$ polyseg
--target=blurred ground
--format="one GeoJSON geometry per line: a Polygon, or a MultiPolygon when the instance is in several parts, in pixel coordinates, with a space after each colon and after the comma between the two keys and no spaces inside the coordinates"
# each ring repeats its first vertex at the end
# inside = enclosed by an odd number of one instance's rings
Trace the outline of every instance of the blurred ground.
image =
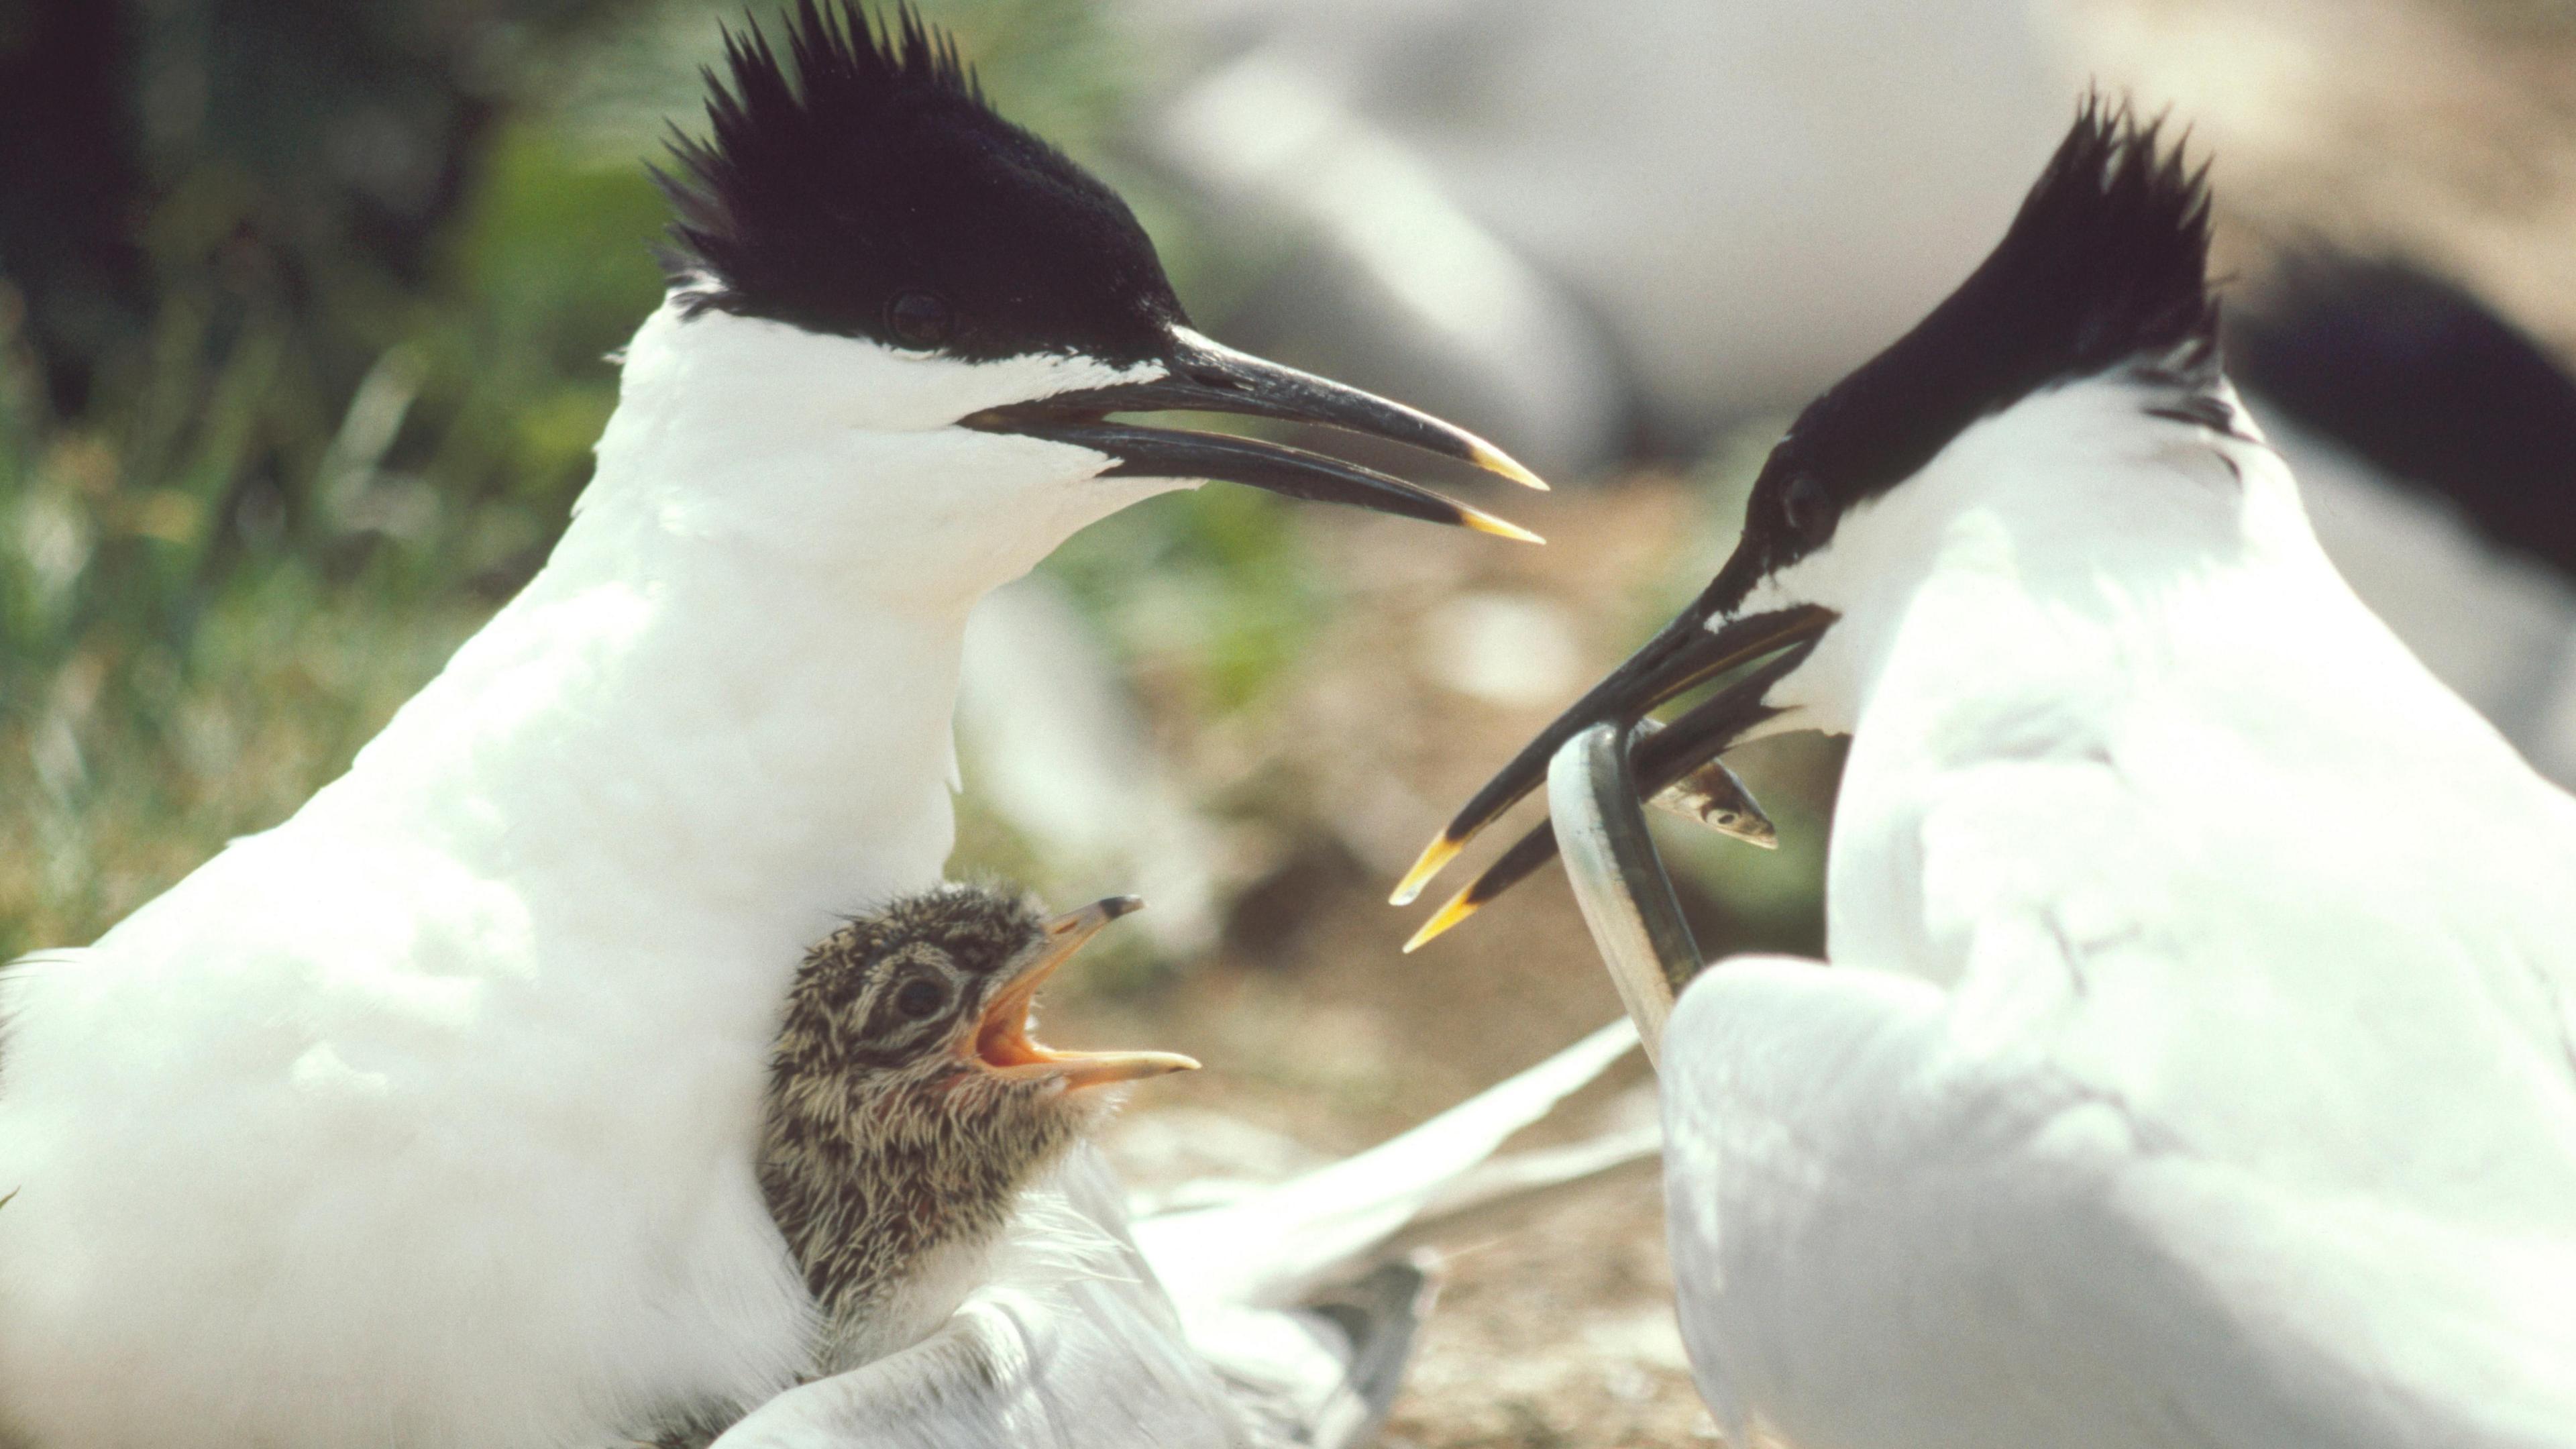
{"type": "MultiPolygon", "coordinates": [[[[1576,681],[1613,661],[1636,629],[1634,583],[1705,547],[1699,497],[1672,478],[1648,478],[1518,509],[1551,539],[1546,550],[1498,548],[1479,538],[1318,516],[1303,519],[1320,562],[1349,594],[1332,628],[1243,738],[1187,750],[1225,752],[1273,784],[1291,776],[1312,832],[1254,896],[1214,960],[1138,992],[1063,1000],[1049,1009],[1049,1036],[1070,1044],[1153,1046],[1196,1054],[1209,1068],[1139,1092],[1129,1126],[1144,1131],[1158,1113],[1212,1111],[1244,1119],[1332,1153],[1360,1149],[1524,1066],[1620,1013],[1560,875],[1546,874],[1414,957],[1397,954],[1421,912],[1387,908],[1385,891],[1446,810],[1549,714],[1549,705],[1503,706],[1438,684],[1441,612],[1459,598],[1507,599],[1567,624],[1576,681]]],[[[1680,1355],[1662,1254],[1660,1191],[1652,1172],[1634,1169],[1454,1242],[1450,1279],[1386,1443],[1427,1446],[1645,1446],[1715,1438],[1680,1355]]],[[[1598,1127],[1622,1090],[1647,1078],[1634,1058],[1530,1136],[1543,1141],[1598,1127]]]]}
{"type": "MultiPolygon", "coordinates": [[[[625,249],[657,213],[630,166],[651,100],[546,123],[495,112],[485,163],[405,290],[333,272],[313,311],[366,324],[310,337],[232,206],[241,176],[183,186],[152,240],[168,307],[132,355],[99,363],[88,412],[58,414],[15,341],[19,315],[0,297],[0,852],[0,954],[90,938],[239,832],[272,824],[327,778],[532,565],[559,520],[611,397],[601,353],[651,304],[651,269],[625,249]]],[[[1047,1035],[1067,1045],[1181,1049],[1209,1069],[1142,1088],[1115,1145],[1140,1179],[1170,1174],[1174,1137],[1222,1147],[1221,1113],[1328,1154],[1364,1147],[1565,1045],[1619,1009],[1553,868],[1415,957],[1397,950],[1428,906],[1390,910],[1383,894],[1450,809],[1544,720],[1696,586],[1731,538],[1740,488],[1777,423],[1757,420],[1685,472],[1637,472],[1538,497],[1447,479],[1549,537],[1546,550],[1221,492],[1160,501],[1091,531],[1049,566],[1141,700],[1154,754],[1206,818],[1227,901],[1216,946],[1189,962],[1100,953],[1051,1000],[1047,1035]]],[[[2315,232],[2416,252],[2468,279],[2563,352],[2576,345],[2576,8],[2553,0],[2066,0],[2080,48],[2104,80],[2173,101],[2221,155],[2229,253],[2243,266],[2315,232]]],[[[1654,1178],[1636,1170],[1450,1244],[1451,1278],[1387,1442],[1426,1449],[1607,1449],[1713,1438],[1673,1335],[1654,1178]]],[[[1782,827],[1776,855],[1664,828],[1705,947],[1813,950],[1833,749],[1778,741],[1741,761],[1782,827]]],[[[1048,90],[1090,31],[1078,4],[996,0],[969,6],[1005,53],[996,90],[1054,134],[1104,130],[1091,89],[1048,90]]],[[[1131,888],[1115,871],[1045,857],[976,797],[988,775],[970,757],[959,866],[1007,871],[1065,903],[1131,888]]],[[[1646,1075],[1633,1061],[1534,1136],[1558,1137],[1604,1123],[1646,1075]]],[[[1192,299],[1224,295],[1217,278],[1144,193],[1192,299]]],[[[701,25],[712,10],[675,3],[633,10],[701,25]]]]}
{"type": "MultiPolygon", "coordinates": [[[[1197,1054],[1209,1070],[1153,1084],[1131,1109],[1140,1130],[1165,1111],[1213,1111],[1244,1119],[1334,1153],[1362,1148],[1526,1065],[1619,1013],[1560,873],[1546,872],[1418,955],[1397,954],[1424,909],[1391,910],[1383,895],[1440,818],[1584,681],[1616,659],[1724,537],[1709,481],[1648,474],[1609,487],[1508,502],[1551,540],[1545,549],[1498,548],[1482,538],[1308,512],[1293,519],[1340,598],[1333,623],[1268,699],[1215,739],[1184,730],[1168,745],[1199,778],[1241,779],[1275,802],[1262,827],[1296,841],[1248,897],[1215,960],[1127,994],[1078,996],[1050,1008],[1049,1034],[1070,1044],[1146,1044],[1197,1054]],[[1457,626],[1462,601],[1565,631],[1564,680],[1510,704],[1440,682],[1512,682],[1457,656],[1479,646],[1457,626]]],[[[1715,1432],[1691,1387],[1672,1323],[1655,1177],[1634,1169],[1455,1243],[1451,1277],[1388,1443],[1430,1446],[1609,1446],[1681,1444],[1715,1432]]],[[[1719,852],[1740,895],[1693,894],[1701,939],[1722,950],[1758,945],[1813,949],[1812,895],[1763,883],[1814,872],[1831,751],[1789,745],[1749,765],[1777,794],[1790,844],[1776,857],[1674,827],[1663,832],[1674,847],[1719,852]]],[[[1637,1058],[1530,1136],[1543,1141],[1594,1129],[1647,1071],[1637,1058]]]]}

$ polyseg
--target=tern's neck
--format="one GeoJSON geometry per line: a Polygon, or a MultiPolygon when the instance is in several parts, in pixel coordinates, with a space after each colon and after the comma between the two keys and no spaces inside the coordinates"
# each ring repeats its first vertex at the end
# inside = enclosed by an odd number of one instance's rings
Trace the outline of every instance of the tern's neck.
{"type": "Polygon", "coordinates": [[[985,592],[1023,572],[1078,527],[1163,485],[1088,478],[1078,450],[940,425],[996,387],[1039,393],[1056,381],[1098,381],[1073,363],[1044,356],[975,369],[903,359],[863,344],[715,313],[693,319],[675,302],[646,322],[632,345],[595,476],[545,569],[307,810],[317,827],[392,825],[580,931],[644,933],[683,951],[693,922],[728,955],[757,951],[783,971],[840,913],[936,880],[951,844],[952,718],[966,617],[985,592]]]}
{"type": "MultiPolygon", "coordinates": [[[[2203,822],[2233,810],[2260,831],[2371,792],[2427,813],[2448,799],[2520,800],[2550,796],[2485,722],[2436,681],[2351,593],[2318,548],[2282,460],[2256,439],[2140,415],[2137,389],[2100,382],[2041,396],[1965,432],[1931,467],[1837,531],[1827,578],[1810,558],[1805,583],[1842,609],[1812,658],[1772,696],[1801,705],[1803,722],[1853,736],[1836,811],[1828,884],[1829,938],[1865,942],[1909,940],[1922,923],[1915,892],[1958,882],[1921,873],[1927,839],[1978,818],[2035,859],[2098,849],[2084,833],[2108,797],[2203,822]]],[[[2453,835],[2409,821],[2431,839],[2453,835]]]]}
{"type": "Polygon", "coordinates": [[[2353,639],[2385,632],[2357,605],[2316,546],[2289,475],[2238,409],[2235,436],[2147,412],[2172,400],[2145,384],[2103,379],[2043,392],[1965,431],[1921,473],[1846,518],[1831,545],[1765,586],[1791,600],[1825,599],[1841,614],[1810,660],[1772,696],[1801,710],[1788,724],[1916,742],[1935,753],[2017,748],[2034,721],[2109,720],[2135,700],[2203,689],[2252,663],[2259,677],[2242,683],[2259,697],[2275,693],[2279,655],[2307,654],[2294,641],[2322,633],[2353,639]]]}
{"type": "Polygon", "coordinates": [[[643,903],[671,920],[726,925],[786,964],[840,912],[936,879],[950,845],[951,720],[970,593],[922,600],[887,595],[812,560],[670,532],[648,510],[610,504],[583,509],[541,574],[449,663],[307,812],[325,826],[388,827],[551,909],[630,912],[643,903]]]}
{"type": "MultiPolygon", "coordinates": [[[[702,528],[650,474],[661,461],[604,444],[599,474],[545,568],[359,756],[350,773],[307,807],[311,823],[419,842],[550,912],[644,915],[623,929],[705,927],[728,951],[761,951],[783,971],[842,912],[936,881],[953,839],[951,726],[966,618],[983,590],[949,579],[936,589],[905,589],[906,572],[882,567],[860,529],[846,554],[702,528]]],[[[799,460],[764,453],[761,462],[792,471],[799,460]]],[[[600,920],[563,922],[584,933],[611,928],[600,920]]],[[[701,473],[695,484],[721,490],[729,479],[701,473]]]]}

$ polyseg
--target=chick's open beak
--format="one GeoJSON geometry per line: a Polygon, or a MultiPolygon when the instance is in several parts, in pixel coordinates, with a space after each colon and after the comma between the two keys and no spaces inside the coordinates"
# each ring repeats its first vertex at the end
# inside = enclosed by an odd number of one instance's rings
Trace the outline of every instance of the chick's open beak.
{"type": "Polygon", "coordinates": [[[1024,435],[1084,447],[1114,459],[1103,475],[1234,481],[1295,498],[1342,503],[1533,543],[1541,539],[1513,523],[1371,468],[1260,439],[1108,421],[1109,414],[1180,410],[1232,414],[1322,425],[1383,439],[1465,462],[1530,488],[1547,488],[1538,476],[1480,437],[1447,422],[1355,388],[1226,347],[1185,326],[1173,325],[1167,333],[1161,375],[992,408],[963,420],[971,429],[1024,435]]]}
{"type": "Polygon", "coordinates": [[[1110,897],[1045,922],[1045,943],[1010,981],[998,988],[987,1001],[971,1046],[972,1054],[997,1075],[1015,1078],[1058,1078],[1072,1090],[1196,1069],[1200,1063],[1184,1055],[1159,1052],[1071,1052],[1055,1050],[1033,1040],[1028,1033],[1030,1008],[1038,991],[1048,977],[1112,920],[1141,908],[1144,902],[1133,896],[1110,897]]]}

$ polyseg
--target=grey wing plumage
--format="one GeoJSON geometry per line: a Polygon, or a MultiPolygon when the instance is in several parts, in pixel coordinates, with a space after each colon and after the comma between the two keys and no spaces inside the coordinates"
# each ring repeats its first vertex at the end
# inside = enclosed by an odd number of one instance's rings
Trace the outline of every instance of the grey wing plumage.
{"type": "Polygon", "coordinates": [[[1135,1239],[1174,1291],[1190,1343],[1218,1370],[1261,1444],[1306,1449],[1354,1449],[1374,1438],[1401,1387],[1418,1330],[1433,1297],[1426,1257],[1380,1262],[1391,1239],[1427,1217],[1493,1208],[1632,1161],[1639,1149],[1630,1134],[1617,1134],[1613,1150],[1558,1153],[1508,1169],[1492,1160],[1496,1147],[1630,1051],[1636,1036],[1623,1019],[1370,1151],[1221,1205],[1139,1221],[1135,1239]]]}
{"type": "Polygon", "coordinates": [[[1319,1292],[1297,1309],[1194,1313],[1191,1341],[1215,1368],[1261,1449],[1359,1449],[1375,1440],[1404,1384],[1418,1336],[1436,1294],[1436,1275],[1428,1254],[1382,1264],[1351,1282],[1319,1292]]]}
{"type": "Polygon", "coordinates": [[[1437,1294],[1437,1278],[1426,1258],[1385,1263],[1339,1293],[1329,1294],[1310,1304],[1307,1311],[1334,1324],[1345,1334],[1352,1349],[1343,1391],[1352,1412],[1337,1425],[1321,1425],[1310,1441],[1318,1449],[1351,1449],[1372,1442],[1385,1422],[1404,1383],[1422,1327],[1437,1294]]]}

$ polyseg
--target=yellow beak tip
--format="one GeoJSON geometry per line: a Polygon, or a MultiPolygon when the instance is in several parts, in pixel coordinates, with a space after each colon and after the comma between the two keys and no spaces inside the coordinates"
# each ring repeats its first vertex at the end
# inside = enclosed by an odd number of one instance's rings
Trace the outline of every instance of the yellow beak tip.
{"type": "Polygon", "coordinates": [[[1464,843],[1451,840],[1445,835],[1428,846],[1395,887],[1389,898],[1390,905],[1403,906],[1411,904],[1438,873],[1461,852],[1464,843]]]}
{"type": "Polygon", "coordinates": [[[1479,440],[1471,445],[1471,460],[1479,467],[1537,491],[1551,491],[1549,484],[1533,471],[1489,443],[1479,440]]]}
{"type": "Polygon", "coordinates": [[[1470,916],[1479,908],[1479,903],[1470,902],[1465,891],[1441,907],[1439,911],[1421,927],[1403,948],[1403,954],[1409,954],[1445,933],[1470,916]]]}
{"type": "Polygon", "coordinates": [[[1462,519],[1468,527],[1480,532],[1514,541],[1543,545],[1546,541],[1543,537],[1508,521],[1472,510],[1465,510],[1462,519]]]}

